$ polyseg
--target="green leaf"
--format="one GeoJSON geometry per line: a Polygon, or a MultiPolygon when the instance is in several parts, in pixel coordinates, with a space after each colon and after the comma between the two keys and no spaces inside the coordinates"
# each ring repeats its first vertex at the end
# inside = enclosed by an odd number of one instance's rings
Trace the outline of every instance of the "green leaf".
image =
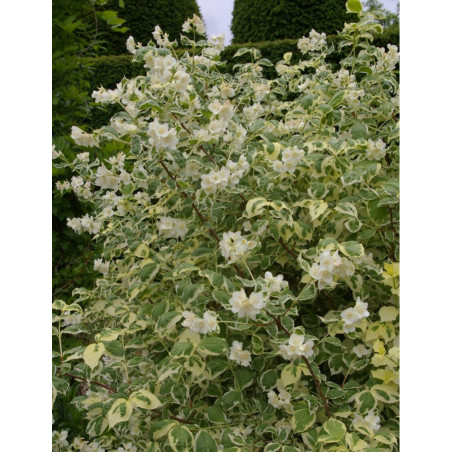
{"type": "Polygon", "coordinates": [[[193,450],[193,443],[194,439],[192,433],[187,427],[183,426],[177,425],[169,432],[168,437],[168,442],[172,450],[176,452],[187,452],[193,450]]]}
{"type": "Polygon", "coordinates": [[[292,425],[295,433],[300,433],[305,431],[309,429],[314,423],[316,418],[316,414],[311,414],[307,404],[299,404],[296,408],[294,414],[292,418],[292,425]]]}
{"type": "Polygon", "coordinates": [[[264,372],[259,378],[259,383],[261,387],[262,387],[264,391],[268,391],[277,385],[276,384],[278,378],[278,374],[275,369],[271,369],[269,370],[264,372]]]}
{"type": "Polygon", "coordinates": [[[122,346],[118,341],[114,340],[112,341],[103,341],[103,343],[107,352],[112,355],[118,357],[123,357],[124,355],[124,350],[122,346]]]}
{"type": "Polygon", "coordinates": [[[170,352],[170,356],[174,358],[191,356],[195,348],[195,345],[191,342],[176,342],[170,352]]]}
{"type": "Polygon", "coordinates": [[[346,255],[350,257],[363,256],[364,256],[364,249],[362,245],[357,242],[353,241],[348,241],[350,242],[345,242],[339,245],[339,249],[346,255]]]}
{"type": "Polygon", "coordinates": [[[160,265],[156,263],[147,263],[141,268],[139,276],[142,282],[153,280],[160,268],[160,265]]]}
{"type": "Polygon", "coordinates": [[[227,420],[224,411],[218,406],[211,406],[206,409],[205,413],[207,418],[210,422],[221,424],[226,424],[227,420]]]}
{"type": "Polygon", "coordinates": [[[208,355],[220,355],[228,349],[228,345],[225,339],[217,337],[207,337],[202,339],[198,345],[197,350],[202,352],[208,355]]]}
{"type": "Polygon", "coordinates": [[[244,390],[243,389],[249,386],[253,383],[253,372],[249,370],[244,368],[240,368],[239,370],[235,371],[236,378],[239,385],[240,389],[244,390]]]}
{"type": "Polygon", "coordinates": [[[355,401],[358,409],[360,413],[364,414],[372,410],[376,407],[376,403],[377,403],[375,399],[370,391],[364,391],[362,392],[356,396],[355,401]]]}
{"type": "Polygon", "coordinates": [[[171,430],[173,428],[177,425],[177,421],[171,420],[165,419],[167,420],[163,420],[153,423],[152,423],[150,428],[149,433],[152,439],[155,441],[167,435],[171,430]]]}
{"type": "Polygon", "coordinates": [[[340,340],[338,338],[334,337],[328,337],[323,340],[321,345],[323,350],[328,353],[331,354],[338,354],[342,352],[342,344],[340,340]]]}
{"type": "Polygon", "coordinates": [[[217,452],[218,448],[217,444],[208,432],[204,430],[199,430],[195,438],[195,452],[217,452]]]}
{"type": "Polygon", "coordinates": [[[334,419],[328,419],[323,426],[323,430],[327,433],[319,436],[318,441],[326,443],[333,443],[340,442],[344,436],[346,432],[346,426],[341,421],[334,419]]]}
{"type": "Polygon", "coordinates": [[[132,402],[127,400],[123,398],[120,398],[115,401],[111,407],[107,414],[108,423],[110,428],[114,427],[117,423],[124,422],[128,421],[132,415],[133,407],[132,402]]]}
{"type": "Polygon", "coordinates": [[[350,131],[353,139],[365,139],[367,136],[367,126],[363,123],[356,123],[351,127],[350,131]]]}
{"type": "Polygon", "coordinates": [[[363,8],[361,3],[360,0],[348,0],[346,4],[347,12],[352,13],[359,13],[361,12],[363,8]]]}
{"type": "Polygon", "coordinates": [[[235,406],[240,403],[241,399],[241,394],[239,391],[233,390],[229,391],[223,395],[222,400],[222,404],[223,408],[227,411],[235,406]]]}
{"type": "Polygon", "coordinates": [[[300,105],[305,109],[307,109],[311,106],[312,106],[314,98],[313,95],[309,94],[307,95],[306,95],[299,100],[300,105]]]}
{"type": "Polygon", "coordinates": [[[317,290],[314,283],[305,286],[297,298],[299,300],[304,304],[309,304],[313,302],[315,298],[317,293],[317,290]]]}

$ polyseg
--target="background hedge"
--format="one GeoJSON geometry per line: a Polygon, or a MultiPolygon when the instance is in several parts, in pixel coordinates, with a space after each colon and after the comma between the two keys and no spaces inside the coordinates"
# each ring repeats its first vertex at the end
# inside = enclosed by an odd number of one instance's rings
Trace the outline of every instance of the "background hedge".
{"type": "MultiPolygon", "coordinates": [[[[91,74],[89,80],[92,92],[101,85],[108,89],[115,88],[117,83],[124,77],[128,78],[146,74],[142,64],[132,63],[132,55],[117,55],[113,56],[104,56],[86,59],[86,63],[90,65],[91,74]]],[[[234,64],[247,61],[248,55],[233,59],[233,55],[242,47],[253,47],[260,50],[263,58],[267,58],[274,64],[283,59],[283,55],[287,52],[292,52],[295,58],[301,57],[297,44],[298,39],[286,39],[273,41],[251,42],[227,46],[221,55],[221,60],[227,62],[222,70],[232,73],[234,64]]],[[[107,123],[114,112],[119,111],[119,107],[111,106],[101,106],[97,104],[85,122],[88,127],[97,128],[107,123]]],[[[387,44],[393,44],[399,46],[399,29],[397,25],[386,29],[383,34],[374,37],[374,45],[386,48],[387,44]]],[[[334,67],[345,55],[336,52],[329,56],[328,60],[334,67]]],[[[275,67],[263,67],[264,74],[270,79],[275,75],[275,67]]],[[[338,39],[336,34],[327,37],[328,43],[333,45],[338,39]]],[[[183,53],[184,49],[178,49],[177,53],[183,53]]]]}
{"type": "Polygon", "coordinates": [[[108,0],[102,8],[102,10],[107,10],[116,9],[118,12],[118,16],[126,21],[123,25],[129,29],[125,34],[113,32],[105,23],[98,23],[99,37],[102,42],[103,49],[98,53],[101,55],[120,55],[126,52],[125,42],[128,36],[132,35],[136,42],[142,42],[144,46],[152,37],[152,33],[156,25],[159,25],[164,32],[169,34],[170,40],[179,39],[182,26],[186,19],[192,17],[194,13],[201,17],[200,10],[196,0],[125,0],[125,8],[118,8],[118,4],[117,0],[108,0]]]}
{"type": "Polygon", "coordinates": [[[231,30],[234,36],[233,43],[256,42],[266,40],[270,41],[290,38],[294,39],[308,34],[313,28],[317,31],[329,34],[334,34],[338,31],[342,30],[344,22],[350,22],[356,19],[356,15],[346,14],[345,0],[235,0],[234,4],[231,30]]]}

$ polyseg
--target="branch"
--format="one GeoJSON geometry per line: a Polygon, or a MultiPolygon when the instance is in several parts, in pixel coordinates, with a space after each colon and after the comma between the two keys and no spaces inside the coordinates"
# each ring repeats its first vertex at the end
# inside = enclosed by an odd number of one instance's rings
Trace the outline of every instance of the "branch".
{"type": "Polygon", "coordinates": [[[80,380],[88,384],[92,384],[106,389],[113,393],[117,393],[117,390],[113,388],[108,385],[101,383],[93,381],[89,381],[81,377],[77,376],[73,374],[67,373],[62,374],[72,378],[80,380]]]}
{"type": "MultiPolygon", "coordinates": [[[[214,165],[218,167],[218,165],[214,159],[205,149],[203,145],[200,145],[200,147],[204,153],[214,165]]],[[[175,113],[171,113],[174,117],[179,123],[184,130],[191,135],[191,133],[189,129],[187,128],[183,122],[181,122],[175,113]]]]}
{"type": "MultiPolygon", "coordinates": [[[[314,381],[321,399],[322,399],[327,416],[331,418],[331,414],[329,409],[328,402],[325,396],[318,380],[314,373],[312,368],[308,360],[305,356],[301,356],[306,364],[311,375],[314,381]]],[[[276,324],[279,330],[283,330],[290,338],[291,334],[287,329],[281,322],[281,317],[277,317],[272,314],[267,310],[265,312],[271,317],[275,320],[275,324],[276,324]]]]}

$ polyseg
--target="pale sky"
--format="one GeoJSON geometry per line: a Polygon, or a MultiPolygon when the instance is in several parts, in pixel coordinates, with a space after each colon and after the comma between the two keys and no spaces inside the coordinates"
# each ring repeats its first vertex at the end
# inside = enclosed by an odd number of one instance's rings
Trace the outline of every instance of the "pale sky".
{"type": "MultiPolygon", "coordinates": [[[[208,36],[223,34],[225,35],[225,41],[226,45],[230,44],[232,37],[230,29],[234,0],[197,0],[199,6],[204,20],[206,24],[208,36]]],[[[379,0],[384,4],[385,8],[396,13],[398,0],[379,0]]],[[[344,2],[344,8],[345,6],[345,0],[344,2]]]]}

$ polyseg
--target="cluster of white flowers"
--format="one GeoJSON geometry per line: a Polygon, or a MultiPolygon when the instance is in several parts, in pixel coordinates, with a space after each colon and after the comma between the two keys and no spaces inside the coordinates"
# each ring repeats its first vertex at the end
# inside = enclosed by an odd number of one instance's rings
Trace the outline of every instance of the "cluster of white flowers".
{"type": "Polygon", "coordinates": [[[273,406],[274,408],[279,409],[289,409],[289,411],[292,407],[290,400],[291,400],[291,395],[286,390],[280,389],[279,390],[279,395],[276,394],[274,390],[269,391],[267,395],[269,404],[273,406]]]}
{"type": "Polygon", "coordinates": [[[350,75],[349,71],[347,69],[341,68],[335,75],[333,82],[336,86],[345,88],[352,89],[356,88],[356,79],[354,74],[350,75]]]}
{"type": "Polygon", "coordinates": [[[171,43],[168,38],[170,37],[167,33],[163,33],[160,27],[161,26],[156,25],[154,31],[155,32],[152,32],[153,37],[159,47],[168,47],[172,44],[171,43]]]}
{"type": "Polygon", "coordinates": [[[283,358],[287,360],[292,360],[303,356],[308,358],[314,354],[313,349],[314,343],[312,339],[305,341],[305,335],[291,334],[287,345],[280,345],[280,349],[282,353],[283,358]]]}
{"type": "Polygon", "coordinates": [[[229,302],[231,306],[231,310],[233,313],[237,313],[239,318],[246,317],[256,321],[256,317],[265,306],[266,305],[266,301],[264,297],[264,293],[260,292],[252,292],[248,298],[243,288],[239,291],[233,292],[229,302]]]}
{"type": "Polygon", "coordinates": [[[106,89],[101,86],[97,91],[93,91],[92,96],[96,103],[108,104],[112,103],[116,103],[120,102],[122,91],[120,87],[122,85],[118,84],[117,85],[118,88],[114,90],[106,89]]]}
{"type": "Polygon", "coordinates": [[[358,323],[363,319],[369,316],[369,313],[367,309],[369,303],[362,302],[359,296],[356,301],[355,306],[346,309],[341,313],[341,317],[344,322],[343,328],[345,333],[349,333],[355,331],[357,323],[358,323]]]}
{"type": "Polygon", "coordinates": [[[52,443],[62,447],[66,447],[69,446],[67,439],[68,433],[69,432],[65,430],[60,432],[56,430],[52,432],[52,443]]]}
{"type": "Polygon", "coordinates": [[[151,124],[150,122],[148,129],[149,143],[154,146],[158,149],[162,148],[175,149],[179,141],[176,129],[172,128],[170,130],[168,124],[160,124],[157,118],[151,124]]]}
{"type": "Polygon", "coordinates": [[[364,356],[370,355],[372,352],[373,351],[369,349],[364,346],[365,345],[361,343],[353,347],[352,350],[357,356],[358,358],[362,358],[364,356]]]}
{"type": "Polygon", "coordinates": [[[109,270],[110,263],[109,261],[105,262],[100,258],[95,260],[94,261],[94,269],[95,271],[99,271],[101,273],[105,276],[108,274],[109,270]]]}
{"type": "Polygon", "coordinates": [[[345,93],[344,98],[352,107],[358,107],[360,104],[360,98],[364,96],[365,95],[365,91],[361,89],[362,90],[356,90],[356,85],[355,83],[351,83],[345,93]]]}
{"type": "Polygon", "coordinates": [[[264,276],[267,287],[268,294],[270,295],[274,293],[278,293],[288,286],[288,282],[283,280],[283,275],[273,276],[271,272],[267,271],[264,276]]]}
{"type": "Polygon", "coordinates": [[[71,185],[70,185],[69,181],[62,181],[64,182],[57,181],[55,184],[56,188],[61,192],[66,191],[64,190],[69,190],[71,189],[71,185]]]}
{"type": "Polygon", "coordinates": [[[85,182],[82,177],[77,176],[73,176],[71,180],[70,186],[71,186],[73,190],[77,195],[86,199],[90,198],[92,196],[91,187],[91,183],[88,181],[85,182]]]}
{"type": "Polygon", "coordinates": [[[199,162],[195,160],[186,160],[186,164],[184,170],[186,176],[192,178],[196,180],[201,176],[201,166],[199,162]]]}
{"type": "Polygon", "coordinates": [[[386,154],[386,144],[380,139],[375,142],[373,140],[369,139],[367,142],[367,157],[371,160],[379,160],[383,158],[386,154]]]}
{"type": "Polygon", "coordinates": [[[313,29],[310,33],[309,37],[304,37],[298,40],[297,46],[303,54],[312,51],[320,51],[323,47],[327,45],[326,36],[325,32],[320,34],[313,29]]]}
{"type": "Polygon", "coordinates": [[[226,161],[226,166],[221,167],[218,171],[211,170],[208,174],[201,175],[201,186],[207,194],[211,194],[215,193],[219,190],[223,190],[228,187],[233,188],[237,186],[244,174],[249,168],[249,164],[244,156],[242,154],[237,162],[230,160],[226,161]]]}
{"type": "Polygon", "coordinates": [[[203,54],[204,55],[210,58],[220,55],[221,51],[224,50],[225,39],[224,35],[219,35],[217,36],[212,36],[208,39],[208,43],[209,47],[204,48],[202,52],[203,54]]]}
{"type": "Polygon", "coordinates": [[[83,232],[87,232],[91,234],[97,234],[100,230],[102,224],[98,221],[94,221],[93,217],[87,214],[81,218],[77,218],[67,219],[67,225],[77,233],[80,234],[83,232]]]}
{"type": "Polygon", "coordinates": [[[237,341],[233,341],[233,344],[231,348],[230,347],[230,352],[229,359],[236,362],[240,365],[246,367],[250,366],[251,360],[251,354],[248,350],[243,350],[243,345],[242,343],[237,341]]]}
{"type": "Polygon", "coordinates": [[[71,133],[71,137],[75,142],[78,145],[89,147],[99,146],[95,138],[90,134],[85,132],[79,128],[75,126],[72,126],[71,133]]]}
{"type": "Polygon", "coordinates": [[[229,231],[224,233],[222,239],[219,243],[220,248],[222,256],[230,262],[235,262],[243,260],[245,257],[257,244],[254,240],[248,240],[242,236],[240,231],[234,232],[229,231]]]}
{"type": "Polygon", "coordinates": [[[138,129],[137,125],[133,123],[128,121],[124,118],[114,118],[112,119],[111,120],[111,126],[117,131],[120,136],[127,134],[132,134],[137,133],[138,129]]]}
{"type": "Polygon", "coordinates": [[[388,44],[388,51],[387,54],[384,48],[380,48],[382,55],[378,60],[376,64],[372,69],[377,72],[383,71],[384,70],[389,71],[393,71],[398,63],[400,58],[400,54],[398,52],[398,47],[394,45],[388,44]]]}
{"type": "Polygon", "coordinates": [[[187,224],[185,220],[175,218],[167,217],[160,217],[157,222],[157,227],[160,233],[168,238],[177,238],[184,237],[188,231],[187,224]]]}
{"type": "Polygon", "coordinates": [[[52,158],[53,160],[56,159],[61,156],[62,153],[56,149],[55,145],[52,145],[52,158]]]}
{"type": "Polygon", "coordinates": [[[374,432],[380,429],[380,417],[376,415],[375,415],[373,411],[370,411],[364,418],[359,414],[355,414],[352,424],[354,426],[358,424],[362,424],[367,427],[371,429],[374,432]]]}
{"type": "Polygon", "coordinates": [[[353,275],[355,271],[355,268],[353,264],[349,259],[339,256],[339,252],[337,250],[332,256],[330,250],[324,250],[319,256],[317,262],[312,265],[309,272],[310,276],[318,282],[318,288],[321,290],[333,282],[335,276],[342,278],[353,275]]]}
{"type": "Polygon", "coordinates": [[[107,169],[103,164],[97,168],[96,174],[95,185],[99,186],[102,189],[110,189],[114,191],[118,190],[119,186],[119,181],[117,176],[113,172],[107,169]]]}
{"type": "Polygon", "coordinates": [[[305,151],[299,149],[295,146],[296,147],[290,147],[286,148],[282,151],[282,155],[281,160],[275,160],[273,163],[273,169],[278,172],[283,172],[294,173],[298,165],[301,161],[305,155],[305,151]]]}
{"type": "Polygon", "coordinates": [[[159,87],[161,88],[161,84],[169,82],[172,77],[173,73],[173,69],[179,68],[178,62],[173,56],[169,55],[158,55],[155,50],[151,50],[144,54],[145,66],[148,70],[148,74],[151,79],[152,86],[159,87]]]}
{"type": "Polygon", "coordinates": [[[138,49],[142,47],[142,44],[140,43],[136,43],[133,37],[131,36],[130,35],[126,41],[126,47],[129,52],[133,54],[135,54],[137,50],[138,49]]]}
{"type": "MultiPolygon", "coordinates": [[[[219,99],[215,99],[209,103],[208,108],[213,114],[213,116],[218,117],[222,122],[226,123],[231,119],[234,114],[234,108],[229,99],[222,103],[219,99]]],[[[227,127],[225,123],[222,128],[227,127]]]]}
{"type": "Polygon", "coordinates": [[[75,325],[80,324],[82,319],[82,315],[79,313],[70,312],[66,311],[62,317],[63,323],[64,326],[75,325]]]}
{"type": "Polygon", "coordinates": [[[206,28],[204,23],[201,18],[200,18],[195,14],[192,19],[187,19],[182,26],[182,30],[187,33],[191,30],[193,30],[200,34],[205,35],[206,31],[206,28]]]}
{"type": "Polygon", "coordinates": [[[182,326],[189,328],[191,331],[204,334],[214,331],[218,330],[218,324],[217,319],[215,314],[208,311],[203,314],[203,318],[198,317],[191,311],[184,311],[182,314],[185,320],[182,322],[182,326]]]}
{"type": "Polygon", "coordinates": [[[260,117],[266,112],[260,103],[256,103],[254,104],[244,108],[243,111],[246,121],[251,122],[256,120],[260,117]]]}

